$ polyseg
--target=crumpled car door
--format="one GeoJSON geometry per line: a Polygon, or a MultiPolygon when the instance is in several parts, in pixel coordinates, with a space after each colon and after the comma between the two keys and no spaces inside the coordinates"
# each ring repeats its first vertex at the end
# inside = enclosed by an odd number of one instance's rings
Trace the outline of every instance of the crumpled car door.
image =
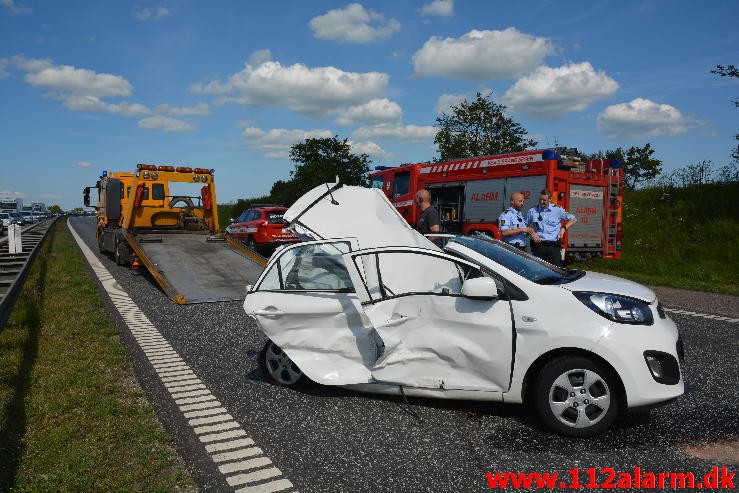
{"type": "Polygon", "coordinates": [[[366,383],[372,380],[370,369],[377,356],[377,347],[373,330],[364,322],[360,303],[351,284],[351,280],[343,263],[342,255],[357,246],[354,239],[335,240],[296,244],[278,251],[267,266],[251,292],[247,293],[244,303],[245,313],[254,318],[261,330],[289,356],[309,378],[324,385],[338,385],[366,383]]]}
{"type": "Polygon", "coordinates": [[[319,186],[306,193],[287,210],[283,216],[290,228],[300,235],[316,239],[351,237],[356,238],[360,247],[365,248],[384,246],[411,246],[440,250],[433,243],[411,227],[387,198],[379,189],[354,186],[343,186],[338,183],[328,183],[319,186]]]}
{"type": "Polygon", "coordinates": [[[395,247],[362,250],[345,254],[344,259],[365,314],[384,343],[384,350],[372,367],[371,374],[376,381],[414,387],[494,391],[506,391],[509,387],[514,352],[512,319],[509,302],[499,298],[488,300],[466,298],[460,294],[465,278],[484,276],[477,266],[446,254],[426,249],[395,247]]]}

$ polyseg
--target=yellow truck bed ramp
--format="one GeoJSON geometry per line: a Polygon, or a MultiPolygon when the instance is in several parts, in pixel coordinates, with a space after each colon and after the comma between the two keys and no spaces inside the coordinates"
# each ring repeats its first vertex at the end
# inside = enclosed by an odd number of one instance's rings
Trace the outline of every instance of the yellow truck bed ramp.
{"type": "Polygon", "coordinates": [[[240,300],[244,300],[246,284],[254,284],[264,267],[250,258],[246,252],[242,252],[218,236],[219,241],[209,241],[208,234],[197,232],[168,232],[164,234],[151,233],[126,236],[133,250],[168,296],[178,303],[183,304],[240,300]]]}

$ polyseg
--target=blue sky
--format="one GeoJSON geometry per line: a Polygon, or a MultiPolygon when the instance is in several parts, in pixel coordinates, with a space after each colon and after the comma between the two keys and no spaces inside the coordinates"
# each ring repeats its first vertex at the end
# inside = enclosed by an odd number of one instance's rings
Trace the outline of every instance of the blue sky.
{"type": "Polygon", "coordinates": [[[715,65],[739,64],[739,1],[599,1],[595,2],[422,0],[417,2],[377,1],[358,3],[327,1],[80,1],[0,0],[0,194],[70,208],[81,206],[81,187],[93,184],[103,170],[132,170],[138,162],[215,168],[219,203],[268,193],[273,181],[287,179],[294,165],[287,157],[291,145],[310,137],[337,136],[349,139],[355,152],[367,152],[375,165],[431,160],[438,155],[433,144],[435,118],[450,105],[488,90],[543,148],[560,144],[586,152],[651,143],[666,171],[707,159],[720,166],[728,163],[739,127],[739,112],[731,102],[739,96],[739,81],[710,74],[715,65]]]}

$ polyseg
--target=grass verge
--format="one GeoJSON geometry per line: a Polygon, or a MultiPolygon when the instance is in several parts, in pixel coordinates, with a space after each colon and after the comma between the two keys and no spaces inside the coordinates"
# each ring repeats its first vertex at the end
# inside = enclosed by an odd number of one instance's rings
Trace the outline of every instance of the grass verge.
{"type": "Polygon", "coordinates": [[[596,260],[585,263],[573,264],[573,267],[607,273],[634,280],[640,283],[735,295],[739,294],[739,213],[734,204],[739,193],[739,183],[709,184],[682,188],[670,187],[658,187],[627,192],[624,198],[623,219],[623,241],[622,260],[596,260]]]}
{"type": "Polygon", "coordinates": [[[137,384],[115,327],[105,313],[96,287],[90,279],[82,259],[64,221],[57,221],[43,244],[4,331],[0,332],[0,491],[196,491],[185,466],[172,447],[171,438],[161,426],[137,384]]]}

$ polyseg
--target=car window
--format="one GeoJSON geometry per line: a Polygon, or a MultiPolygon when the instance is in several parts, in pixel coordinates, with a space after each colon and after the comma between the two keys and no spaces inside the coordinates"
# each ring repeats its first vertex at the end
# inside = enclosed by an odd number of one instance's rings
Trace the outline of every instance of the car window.
{"type": "Polygon", "coordinates": [[[393,184],[393,189],[392,196],[396,197],[407,194],[409,192],[410,180],[410,172],[395,173],[393,184]]]}
{"type": "Polygon", "coordinates": [[[378,176],[372,177],[371,182],[371,188],[377,188],[382,189],[383,187],[383,177],[384,176],[380,175],[378,176]]]}
{"type": "Polygon", "coordinates": [[[258,219],[259,219],[259,211],[251,210],[253,211],[249,211],[249,213],[247,216],[246,221],[254,221],[258,219]]]}
{"type": "Polygon", "coordinates": [[[372,301],[399,296],[424,294],[443,295],[460,295],[462,286],[465,279],[483,276],[480,270],[463,263],[424,253],[399,251],[387,251],[376,253],[368,253],[354,258],[372,301]]]}
{"type": "Polygon", "coordinates": [[[164,184],[160,183],[155,183],[153,184],[152,185],[152,198],[156,200],[164,200],[165,198],[165,191],[164,184]]]}
{"type": "MultiPolygon", "coordinates": [[[[570,282],[582,276],[584,271],[570,271],[555,266],[497,240],[478,237],[470,237],[460,236],[450,239],[447,245],[459,244],[469,248],[529,280],[541,284],[553,284],[570,282]]],[[[452,249],[449,253],[456,254],[452,249]]]]}
{"type": "Polygon", "coordinates": [[[274,291],[278,290],[299,291],[331,291],[354,292],[351,280],[343,260],[342,255],[352,250],[349,242],[332,242],[308,245],[303,245],[286,250],[270,268],[265,274],[256,290],[261,291],[274,291]]]}

